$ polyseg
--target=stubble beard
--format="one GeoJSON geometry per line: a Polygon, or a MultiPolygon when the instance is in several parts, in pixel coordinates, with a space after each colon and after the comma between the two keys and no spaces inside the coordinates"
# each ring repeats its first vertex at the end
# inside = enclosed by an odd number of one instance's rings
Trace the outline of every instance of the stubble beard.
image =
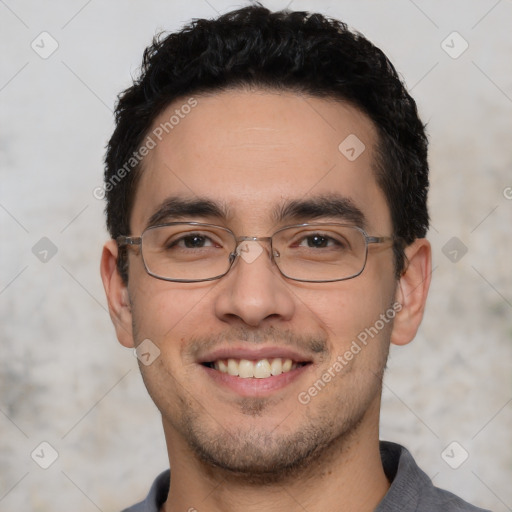
{"type": "MultiPolygon", "coordinates": [[[[359,396],[352,400],[342,400],[337,404],[330,403],[325,405],[313,415],[305,416],[301,424],[292,431],[287,431],[280,425],[272,430],[261,428],[225,428],[214,421],[214,429],[205,418],[206,413],[196,404],[182,400],[181,419],[176,423],[176,417],[163,419],[170,423],[207,471],[220,470],[224,479],[243,481],[244,484],[263,485],[271,483],[283,483],[310,475],[318,475],[330,462],[349,450],[354,441],[371,405],[379,401],[382,387],[382,374],[374,376],[373,390],[364,397],[359,396]]],[[[247,416],[263,417],[269,405],[268,399],[244,399],[240,404],[240,413],[247,416]]],[[[286,425],[286,417],[281,424],[286,425]]],[[[298,405],[299,409],[308,406],[298,405]]]]}
{"type": "MultiPolygon", "coordinates": [[[[298,414],[303,416],[301,422],[292,429],[286,429],[287,416],[277,427],[257,426],[258,419],[274,413],[276,405],[271,398],[244,398],[239,400],[233,416],[234,420],[242,414],[245,426],[234,427],[224,418],[220,421],[207,411],[205,407],[188,392],[179,395],[172,404],[160,393],[168,384],[161,389],[158,383],[146,381],[145,371],[141,371],[147,389],[162,414],[164,424],[178,435],[179,442],[184,443],[207,472],[220,471],[223,478],[242,482],[246,484],[263,485],[271,483],[283,483],[324,470],[329,462],[348,450],[357,439],[358,432],[370,408],[377,404],[377,423],[383,377],[388,351],[383,349],[373,367],[362,371],[347,367],[337,378],[345,382],[337,387],[340,396],[332,397],[334,389],[321,391],[331,395],[331,401],[318,397],[307,405],[296,403],[298,414]],[[255,426],[247,427],[247,417],[253,417],[255,426]]],[[[327,355],[325,343],[310,339],[310,347],[316,346],[315,352],[320,352],[322,346],[327,355]]],[[[171,380],[176,380],[167,369],[161,368],[171,380]]],[[[175,392],[184,387],[175,381],[175,392]]],[[[153,365],[160,365],[158,359],[153,365]]]]}

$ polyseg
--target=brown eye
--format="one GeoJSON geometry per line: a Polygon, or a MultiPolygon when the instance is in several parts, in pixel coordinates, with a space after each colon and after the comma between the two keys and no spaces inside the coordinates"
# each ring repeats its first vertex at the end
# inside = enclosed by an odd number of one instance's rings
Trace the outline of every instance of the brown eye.
{"type": "Polygon", "coordinates": [[[308,247],[321,248],[325,247],[329,244],[329,239],[326,237],[319,235],[313,235],[306,238],[308,247]]]}
{"type": "Polygon", "coordinates": [[[193,234],[188,234],[177,237],[173,237],[166,242],[165,247],[167,249],[199,249],[211,247],[218,247],[220,246],[216,243],[209,237],[199,233],[191,233],[193,234]]]}

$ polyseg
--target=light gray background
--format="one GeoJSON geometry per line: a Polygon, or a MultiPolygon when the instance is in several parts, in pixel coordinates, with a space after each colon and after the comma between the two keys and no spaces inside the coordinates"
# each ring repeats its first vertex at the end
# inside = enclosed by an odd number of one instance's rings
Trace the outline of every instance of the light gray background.
{"type": "MultiPolygon", "coordinates": [[[[112,109],[117,92],[128,86],[140,63],[142,52],[157,30],[175,30],[194,17],[212,17],[243,4],[223,0],[153,1],[142,2],[85,0],[39,2],[0,0],[0,40],[1,169],[0,216],[2,231],[0,278],[1,333],[0,400],[0,511],[117,511],[143,497],[157,473],[168,466],[159,417],[142,384],[134,355],[117,343],[108,315],[98,269],[102,243],[106,238],[102,203],[91,192],[101,184],[104,147],[113,129],[112,109]],[[30,46],[42,31],[47,31],[59,44],[57,51],[44,60],[30,46]],[[45,263],[38,259],[31,248],[43,237],[48,237],[59,251],[45,263]],[[45,471],[32,458],[49,461],[49,450],[38,446],[45,440],[59,453],[56,461],[45,471]]],[[[512,510],[512,371],[512,274],[512,199],[511,146],[512,122],[512,4],[511,0],[453,1],[292,1],[291,9],[316,10],[342,19],[380,46],[396,65],[417,100],[431,140],[431,207],[434,272],[426,318],[414,343],[392,350],[384,391],[381,438],[405,443],[437,486],[445,487],[470,501],[498,512],[512,510]],[[470,44],[468,50],[454,60],[440,45],[455,30],[470,44]],[[458,262],[452,262],[441,249],[454,236],[469,250],[458,262]],[[470,457],[457,469],[450,468],[440,454],[453,441],[459,442],[450,459],[457,461],[466,449],[470,457]]],[[[289,0],[264,1],[269,8],[285,8],[289,0]]],[[[453,37],[447,43],[457,49],[462,47],[453,37]]]]}

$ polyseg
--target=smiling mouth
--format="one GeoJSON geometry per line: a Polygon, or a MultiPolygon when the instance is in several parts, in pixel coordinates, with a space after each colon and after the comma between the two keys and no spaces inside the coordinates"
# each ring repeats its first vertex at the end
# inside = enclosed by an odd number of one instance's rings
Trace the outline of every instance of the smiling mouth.
{"type": "Polygon", "coordinates": [[[255,360],[228,358],[230,359],[220,359],[215,361],[202,363],[206,367],[219,371],[219,372],[244,379],[252,378],[263,379],[287,373],[311,363],[307,362],[297,362],[287,358],[278,358],[267,358],[255,360]]]}

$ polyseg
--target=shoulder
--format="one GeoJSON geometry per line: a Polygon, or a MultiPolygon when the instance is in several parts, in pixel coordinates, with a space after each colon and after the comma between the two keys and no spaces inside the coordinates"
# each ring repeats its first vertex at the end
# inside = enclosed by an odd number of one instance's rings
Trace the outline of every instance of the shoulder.
{"type": "Polygon", "coordinates": [[[144,500],[130,507],[123,510],[122,512],[159,512],[161,506],[167,498],[170,484],[170,469],[163,472],[155,479],[147,496],[144,500]]]}
{"type": "Polygon", "coordinates": [[[429,477],[420,469],[407,449],[397,444],[388,442],[381,442],[380,447],[383,466],[387,476],[391,483],[389,491],[377,508],[375,512],[395,512],[400,511],[433,512],[437,511],[448,512],[490,512],[483,509],[473,506],[455,495],[447,491],[434,486],[429,477]]]}

